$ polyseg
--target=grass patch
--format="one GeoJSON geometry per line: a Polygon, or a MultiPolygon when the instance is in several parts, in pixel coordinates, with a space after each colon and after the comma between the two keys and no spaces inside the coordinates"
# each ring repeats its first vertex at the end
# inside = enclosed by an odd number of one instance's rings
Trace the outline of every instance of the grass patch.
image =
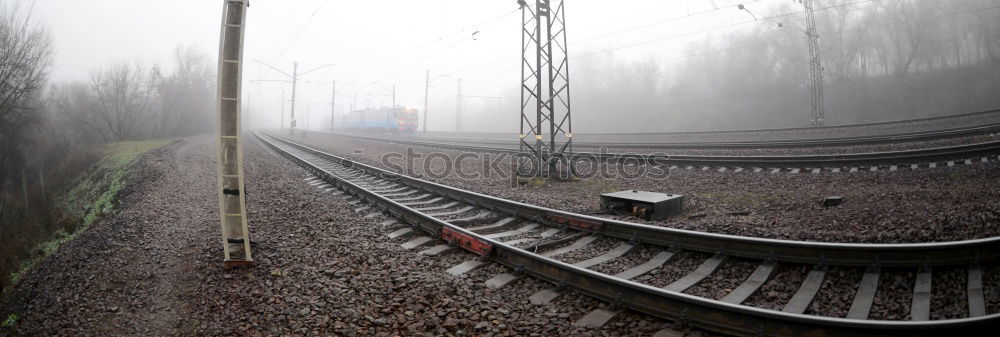
{"type": "Polygon", "coordinates": [[[1,326],[5,328],[11,328],[15,326],[19,318],[17,314],[9,314],[4,321],[0,325],[1,326]]]}
{"type": "Polygon", "coordinates": [[[125,178],[127,174],[129,165],[142,154],[170,143],[173,140],[153,140],[149,141],[125,142],[105,145],[105,156],[92,168],[91,172],[78,183],[57,202],[60,207],[75,217],[82,220],[83,227],[89,226],[105,215],[110,214],[113,210],[115,198],[127,182],[125,178]]]}
{"type": "Polygon", "coordinates": [[[120,192],[127,185],[127,173],[137,158],[147,152],[165,146],[174,140],[162,140],[138,141],[109,144],[102,147],[103,156],[96,164],[92,165],[77,183],[65,193],[61,193],[52,212],[60,212],[64,214],[63,219],[59,219],[63,228],[58,230],[46,241],[38,245],[32,250],[31,257],[22,261],[17,269],[9,277],[11,285],[15,284],[37,264],[55,252],[62,245],[73,240],[86,230],[89,226],[102,218],[115,212],[114,204],[120,192]]]}

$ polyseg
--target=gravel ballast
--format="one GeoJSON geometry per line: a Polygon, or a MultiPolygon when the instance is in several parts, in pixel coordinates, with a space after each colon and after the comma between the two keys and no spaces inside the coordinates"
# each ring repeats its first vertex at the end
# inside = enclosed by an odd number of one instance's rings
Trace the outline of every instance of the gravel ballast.
{"type": "Polygon", "coordinates": [[[214,142],[208,137],[197,137],[147,155],[136,170],[132,186],[118,207],[120,214],[100,222],[76,240],[67,244],[27,275],[20,285],[3,299],[0,311],[20,315],[18,330],[22,335],[62,335],[227,336],[240,335],[441,336],[568,335],[627,336],[650,335],[668,324],[644,315],[626,312],[602,329],[576,328],[571,323],[603,304],[573,292],[561,296],[557,305],[541,306],[531,305],[526,297],[552,285],[525,277],[500,290],[488,289],[482,281],[508,270],[494,263],[461,277],[450,277],[443,271],[475,256],[459,252],[439,258],[425,257],[399,247],[406,239],[388,240],[385,235],[400,226],[381,215],[365,219],[371,211],[355,214],[348,201],[305,183],[306,172],[271,153],[254,140],[246,143],[247,200],[256,267],[226,271],[222,269],[222,248],[219,244],[214,142]]]}
{"type": "MultiPolygon", "coordinates": [[[[735,147],[723,145],[701,146],[703,147],[665,146],[654,147],[639,145],[630,145],[614,144],[601,146],[594,143],[586,144],[575,143],[574,150],[578,152],[630,154],[640,154],[710,156],[782,156],[805,155],[821,155],[875,153],[952,147],[1000,141],[1000,134],[996,133],[951,137],[927,140],[910,140],[871,144],[853,144],[798,146],[770,146],[760,147],[751,146],[735,147]]],[[[409,138],[400,138],[400,140],[413,140],[438,144],[459,145],[469,145],[508,149],[518,149],[518,143],[514,142],[508,143],[482,142],[477,139],[461,140],[435,140],[431,141],[409,138]]],[[[350,134],[360,136],[365,134],[350,134]]]]}
{"type": "MultiPolygon", "coordinates": [[[[998,202],[989,196],[997,194],[998,187],[990,183],[998,174],[996,162],[932,170],[812,174],[722,173],[714,171],[676,170],[664,181],[654,182],[621,178],[606,179],[588,178],[572,182],[549,182],[540,187],[511,188],[503,179],[464,179],[455,175],[426,177],[433,181],[524,202],[587,214],[596,209],[596,194],[625,188],[672,192],[676,189],[663,189],[663,184],[698,192],[688,194],[685,213],[663,221],[643,221],[633,217],[600,215],[623,220],[678,228],[749,236],[817,241],[894,243],[945,241],[989,237],[997,234],[998,202]],[[823,207],[820,202],[824,195],[843,195],[849,202],[835,207],[823,207]],[[812,198],[802,198],[794,193],[813,194],[812,198]],[[709,199],[716,204],[702,204],[709,199]]],[[[813,303],[807,307],[807,314],[845,318],[864,268],[834,268],[829,270],[813,303]]],[[[308,144],[339,154],[337,149],[352,148],[353,159],[379,166],[386,166],[377,159],[380,153],[409,150],[426,157],[434,153],[459,156],[457,151],[433,151],[418,148],[406,149],[401,146],[317,134],[309,137],[308,144]]],[[[747,300],[746,304],[779,311],[800,286],[811,266],[780,265],[771,280],[747,300]]],[[[899,280],[894,271],[882,275],[880,291],[870,317],[874,319],[907,319],[912,294],[899,294],[912,291],[912,279],[899,280]]],[[[685,292],[711,298],[722,298],[754,269],[755,263],[727,264],[685,292]]],[[[965,293],[965,279],[949,274],[935,277],[936,299],[932,301],[932,318],[965,317],[967,311],[964,297],[956,304],[943,302],[947,297],[965,293]]],[[[672,259],[663,268],[634,280],[657,287],[663,287],[692,271],[709,256],[692,257],[683,252],[672,259]]],[[[580,260],[570,254],[567,263],[580,260]]]]}
{"type": "Polygon", "coordinates": [[[870,172],[866,170],[852,173],[754,173],[750,168],[740,173],[678,169],[670,170],[668,175],[655,178],[646,176],[636,178],[615,174],[605,177],[595,176],[572,182],[549,182],[540,187],[516,188],[510,186],[508,164],[498,165],[503,171],[499,174],[485,169],[480,161],[465,160],[464,173],[481,173],[480,177],[470,179],[453,171],[447,175],[433,175],[426,172],[444,172],[443,156],[457,158],[461,152],[411,147],[312,133],[308,137],[294,139],[311,146],[369,164],[391,169],[394,164],[402,165],[399,159],[382,160],[385,153],[413,154],[411,174],[435,182],[511,200],[589,215],[600,208],[598,195],[623,190],[641,190],[685,195],[683,214],[660,221],[648,221],[629,216],[602,216],[629,221],[690,230],[767,238],[832,242],[877,243],[939,242],[1000,236],[1000,167],[997,161],[947,167],[928,169],[870,172]],[[843,196],[845,203],[834,207],[823,207],[822,200],[829,196],[843,196]]]}
{"type": "MultiPolygon", "coordinates": [[[[627,310],[602,329],[577,328],[572,323],[589,312],[608,305],[570,290],[545,307],[529,304],[528,296],[554,285],[525,276],[501,289],[489,289],[483,282],[510,269],[491,263],[459,277],[448,276],[444,270],[476,257],[463,251],[430,258],[416,253],[430,245],[407,251],[399,246],[411,238],[388,239],[385,235],[403,226],[373,209],[355,211],[366,206],[306,183],[307,173],[251,139],[246,146],[247,199],[256,267],[226,271],[221,269],[213,140],[199,136],[151,153],[142,160],[118,214],[99,223],[75,241],[69,243],[27,275],[23,283],[0,302],[0,314],[15,312],[21,316],[18,330],[25,335],[196,335],[487,336],[523,335],[610,336],[650,335],[670,324],[627,310]]],[[[777,200],[742,200],[738,193],[781,193],[778,185],[753,184],[752,174],[735,179],[751,185],[726,195],[730,177],[706,172],[688,172],[680,185],[693,190],[695,211],[655,225],[672,226],[695,221],[690,229],[762,233],[769,237],[852,238],[842,222],[824,227],[809,223],[790,228],[792,220],[747,230],[752,224],[778,220],[765,214],[768,207],[777,207],[801,221],[818,212],[826,219],[836,218],[833,210],[817,207],[803,211],[777,200]],[[720,209],[705,201],[727,201],[720,209]]],[[[515,199],[557,208],[580,211],[593,210],[592,191],[621,188],[618,184],[638,182],[589,180],[548,184],[539,188],[509,189],[500,177],[478,181],[477,188],[515,199]]],[[[891,270],[884,274],[872,318],[907,319],[914,273],[891,270]]],[[[773,277],[745,304],[780,310],[812,266],[780,264],[773,277]]],[[[854,293],[843,285],[857,282],[861,272],[833,268],[809,313],[843,317],[854,293]]],[[[685,292],[719,299],[751,273],[757,262],[730,258],[712,275],[685,292]]],[[[661,268],[635,280],[654,286],[663,287],[696,269],[709,255],[684,251],[676,254],[661,268]]],[[[964,274],[943,269],[935,270],[932,318],[961,317],[964,303],[940,303],[944,298],[964,295],[947,289],[938,296],[936,288],[965,283],[964,274]]],[[[616,260],[590,269],[615,273],[647,260],[664,247],[642,246],[616,260]]],[[[621,243],[601,238],[586,248],[558,257],[573,262],[597,256],[621,243]]],[[[770,177],[786,189],[833,188],[843,177],[809,175],[821,181],[817,186],[795,186],[810,180],[780,181],[786,177],[770,177]]],[[[997,311],[997,268],[989,265],[983,272],[989,313],[997,311]]],[[[997,173],[981,172],[982,167],[948,169],[960,176],[951,185],[982,174],[981,183],[997,173]]],[[[954,228],[916,228],[928,232],[916,241],[928,241],[954,228]]],[[[846,186],[853,188],[892,176],[872,174],[846,186]]],[[[892,241],[913,234],[912,230],[883,236],[861,235],[892,241]]],[[[330,148],[364,147],[367,158],[378,145],[336,144],[330,148]]],[[[938,218],[966,225],[967,215],[951,214],[938,218]]],[[[988,228],[973,227],[963,234],[989,235],[988,228]]],[[[464,188],[460,179],[450,177],[437,180],[464,188]]]]}

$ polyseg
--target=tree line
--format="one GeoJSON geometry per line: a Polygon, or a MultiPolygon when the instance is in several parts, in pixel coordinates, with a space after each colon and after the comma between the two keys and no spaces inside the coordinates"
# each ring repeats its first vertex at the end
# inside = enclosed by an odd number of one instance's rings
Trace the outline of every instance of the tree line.
{"type": "Polygon", "coordinates": [[[118,62],[93,70],[86,80],[49,83],[48,76],[52,61],[52,39],[45,27],[30,11],[18,5],[0,2],[0,178],[9,182],[20,168],[41,166],[59,158],[38,158],[39,150],[49,150],[64,154],[76,148],[120,141],[191,136],[213,130],[215,65],[206,54],[191,46],[176,47],[171,71],[164,73],[159,65],[146,66],[138,62],[118,62]]]}
{"type": "Polygon", "coordinates": [[[121,62],[93,71],[87,81],[58,83],[52,86],[47,95],[50,110],[58,129],[73,131],[65,134],[68,140],[92,144],[152,138],[183,137],[211,131],[213,125],[214,99],[214,65],[208,61],[207,56],[193,47],[177,47],[174,54],[174,71],[165,75],[159,66],[146,67],[140,63],[121,62]]]}
{"type": "Polygon", "coordinates": [[[176,47],[169,72],[157,65],[147,66],[137,62],[117,62],[94,69],[86,79],[53,83],[49,78],[52,64],[53,40],[45,25],[30,8],[20,2],[0,0],[0,290],[7,286],[7,275],[20,268],[21,262],[32,256],[34,248],[60,230],[72,233],[80,219],[73,219],[72,212],[55,207],[50,197],[67,191],[74,181],[102,156],[102,144],[145,139],[183,137],[209,132],[214,129],[215,65],[206,54],[193,47],[183,46],[176,47]]]}
{"type": "MultiPolygon", "coordinates": [[[[827,124],[846,124],[936,116],[1000,108],[1000,44],[1000,3],[994,0],[814,0],[825,89],[827,124]]],[[[612,54],[575,60],[574,91],[577,125],[582,129],[649,131],[709,130],[807,126],[810,122],[809,61],[804,10],[799,1],[787,1],[758,15],[751,28],[713,34],[688,46],[684,57],[665,60],[653,58],[636,62],[617,62],[612,54]],[[628,111],[620,118],[608,118],[608,111],[628,111]]]]}

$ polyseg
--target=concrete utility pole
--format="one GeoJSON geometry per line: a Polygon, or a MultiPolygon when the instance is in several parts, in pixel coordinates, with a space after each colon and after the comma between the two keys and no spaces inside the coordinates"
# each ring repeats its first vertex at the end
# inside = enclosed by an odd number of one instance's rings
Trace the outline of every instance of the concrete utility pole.
{"type": "Polygon", "coordinates": [[[462,84],[463,80],[458,78],[457,83],[457,93],[456,116],[456,132],[462,132],[462,105],[463,101],[462,88],[462,84]]]}
{"type": "Polygon", "coordinates": [[[336,97],[336,81],[333,81],[332,87],[331,106],[331,132],[333,132],[335,127],[335,119],[336,97]]]}
{"type": "Polygon", "coordinates": [[[396,86],[394,83],[392,86],[392,105],[389,111],[389,119],[386,125],[387,129],[391,129],[394,125],[393,126],[394,122],[392,119],[392,115],[395,111],[396,105],[396,86]]]}
{"type": "Polygon", "coordinates": [[[244,183],[241,115],[243,52],[246,12],[249,0],[224,0],[223,5],[218,63],[217,98],[217,114],[218,122],[217,154],[218,188],[222,241],[224,245],[224,268],[253,265],[246,211],[246,196],[244,183]]]}
{"type": "Polygon", "coordinates": [[[240,122],[244,125],[246,125],[250,128],[254,128],[253,127],[250,122],[251,114],[251,95],[247,94],[246,99],[246,107],[245,109],[246,113],[242,116],[242,121],[240,122]]]}
{"type": "Polygon", "coordinates": [[[295,111],[297,88],[297,82],[300,77],[313,72],[334,65],[330,64],[323,65],[313,69],[300,73],[298,70],[298,62],[293,62],[293,70],[292,74],[286,73],[271,65],[259,60],[253,60],[268,67],[289,78],[291,81],[277,81],[280,82],[290,82],[292,86],[291,108],[290,113],[290,134],[294,134],[294,130],[297,126],[297,121],[295,118],[295,111]]]}
{"type": "Polygon", "coordinates": [[[860,54],[860,64],[862,76],[862,90],[864,93],[864,122],[867,123],[871,117],[871,95],[869,87],[869,70],[868,59],[866,55],[865,35],[869,27],[865,27],[859,35],[860,54]]]}
{"type": "Polygon", "coordinates": [[[429,77],[430,73],[428,69],[426,73],[425,88],[425,98],[424,105],[423,128],[423,132],[426,133],[427,131],[428,106],[429,92],[429,77]]]}
{"type": "Polygon", "coordinates": [[[282,93],[281,104],[281,110],[280,129],[284,130],[285,110],[285,106],[286,100],[285,96],[285,92],[283,89],[282,93]]]}
{"type": "MultiPolygon", "coordinates": [[[[386,129],[391,128],[392,124],[392,115],[396,106],[396,86],[397,85],[393,84],[391,89],[388,87],[378,82],[374,82],[387,91],[387,94],[373,94],[369,93],[369,95],[387,96],[391,96],[392,101],[390,109],[386,110],[385,123],[386,129]]],[[[381,100],[379,100],[379,104],[381,104],[381,100]]]]}
{"type": "Polygon", "coordinates": [[[291,99],[290,122],[290,134],[294,136],[294,130],[296,127],[297,122],[295,118],[295,111],[296,95],[298,72],[298,63],[294,62],[293,68],[292,83],[292,95],[291,99]]]}

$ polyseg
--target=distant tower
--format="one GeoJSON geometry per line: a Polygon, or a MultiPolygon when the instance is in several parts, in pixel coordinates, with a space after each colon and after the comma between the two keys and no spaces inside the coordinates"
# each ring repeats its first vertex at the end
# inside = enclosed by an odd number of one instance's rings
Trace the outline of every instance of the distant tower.
{"type": "Polygon", "coordinates": [[[463,99],[462,86],[463,80],[458,78],[457,83],[456,115],[455,124],[455,131],[459,132],[463,131],[462,118],[463,110],[462,112],[463,103],[463,99]]]}
{"type": "Polygon", "coordinates": [[[823,75],[823,69],[821,61],[819,41],[819,37],[817,29],[813,4],[813,0],[800,0],[806,10],[807,24],[806,32],[810,57],[810,66],[809,73],[811,85],[812,109],[812,126],[817,127],[824,126],[825,122],[824,103],[823,75]]]}
{"type": "MultiPolygon", "coordinates": [[[[522,155],[530,155],[535,167],[533,177],[543,177],[546,170],[551,173],[555,173],[556,161],[561,161],[567,165],[572,165],[572,137],[570,87],[564,0],[535,0],[535,6],[530,6],[523,0],[519,0],[522,12],[522,38],[521,117],[520,148],[522,155]]],[[[519,173],[525,173],[522,169],[523,165],[519,167],[519,173]]]]}

